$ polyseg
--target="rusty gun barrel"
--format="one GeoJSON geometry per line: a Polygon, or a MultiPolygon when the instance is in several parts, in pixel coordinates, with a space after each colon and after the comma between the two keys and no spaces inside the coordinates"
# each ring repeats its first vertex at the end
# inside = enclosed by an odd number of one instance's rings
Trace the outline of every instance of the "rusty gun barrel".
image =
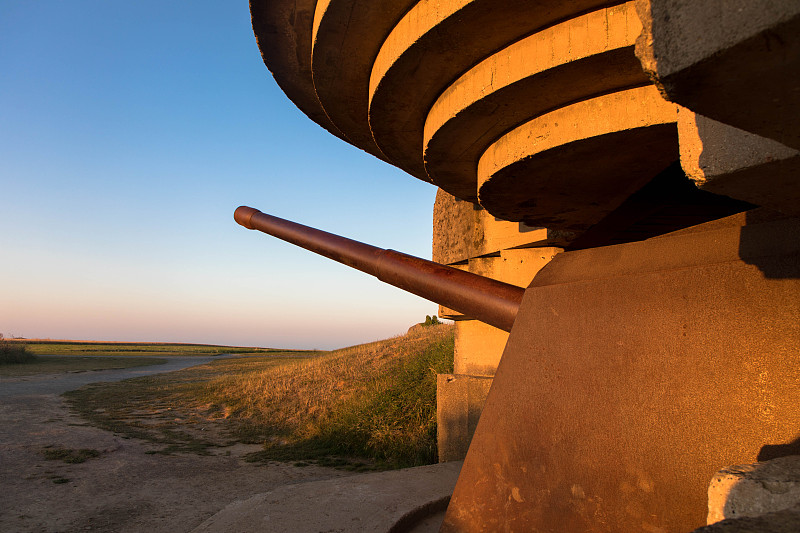
{"type": "Polygon", "coordinates": [[[254,208],[241,206],[234,213],[235,222],[249,229],[258,230],[374,276],[382,281],[506,331],[511,331],[524,290],[519,287],[395,251],[376,247],[266,214],[254,208]]]}

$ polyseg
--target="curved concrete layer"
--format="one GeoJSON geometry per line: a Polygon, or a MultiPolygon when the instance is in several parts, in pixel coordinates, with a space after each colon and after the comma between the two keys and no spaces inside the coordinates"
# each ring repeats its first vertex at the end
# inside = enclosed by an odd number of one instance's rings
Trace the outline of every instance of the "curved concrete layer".
{"type": "Polygon", "coordinates": [[[311,33],[316,0],[250,0],[250,7],[253,30],[264,62],[283,91],[301,111],[332,134],[347,141],[347,137],[331,122],[318,100],[314,89],[311,72],[311,33]]]}
{"type": "Polygon", "coordinates": [[[634,54],[634,44],[642,28],[632,2],[594,11],[548,28],[521,40],[487,58],[463,75],[439,97],[428,114],[424,128],[425,166],[428,174],[436,185],[461,199],[473,201],[477,199],[477,164],[480,156],[487,146],[508,130],[538,115],[572,102],[623,88],[648,84],[649,80],[634,54]]]}
{"type": "Polygon", "coordinates": [[[311,65],[314,85],[318,98],[331,121],[346,134],[351,143],[382,159],[386,159],[373,140],[368,121],[369,76],[374,61],[383,42],[393,27],[417,0],[394,0],[390,2],[377,2],[373,0],[318,0],[313,21],[311,65]]]}
{"type": "Polygon", "coordinates": [[[387,37],[374,63],[370,80],[369,120],[375,141],[383,153],[395,164],[418,178],[428,180],[422,157],[423,132],[425,117],[434,102],[447,86],[469,68],[499,49],[533,32],[577,14],[606,5],[620,3],[597,0],[504,0],[453,0],[446,2],[435,0],[422,0],[409,11],[387,37]]]}
{"type": "Polygon", "coordinates": [[[665,101],[653,85],[612,93],[573,104],[538,117],[513,130],[499,139],[481,156],[478,166],[479,201],[491,215],[507,220],[523,221],[529,225],[577,231],[584,230],[601,219],[671,163],[679,158],[676,121],[677,110],[675,105],[665,101]]]}
{"type": "Polygon", "coordinates": [[[606,5],[620,3],[597,0],[541,0],[534,2],[530,0],[455,0],[448,2],[422,0],[408,12],[392,31],[375,60],[370,79],[370,96],[369,119],[375,141],[380,148],[397,166],[422,179],[427,179],[422,157],[422,143],[425,118],[437,97],[466,70],[499,49],[533,32],[577,14],[606,5]]]}

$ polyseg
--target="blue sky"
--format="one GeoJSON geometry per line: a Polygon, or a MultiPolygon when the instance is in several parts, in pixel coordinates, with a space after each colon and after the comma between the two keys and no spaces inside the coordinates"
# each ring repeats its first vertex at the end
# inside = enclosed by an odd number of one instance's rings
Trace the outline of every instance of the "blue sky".
{"type": "Polygon", "coordinates": [[[333,348],[397,335],[436,310],[436,305],[385,285],[369,276],[235,224],[231,216],[238,205],[250,205],[265,212],[387,248],[429,258],[434,188],[331,136],[297,110],[276,85],[260,57],[250,25],[247,1],[0,0],[0,333],[43,338],[193,342],[304,348],[333,348]]]}

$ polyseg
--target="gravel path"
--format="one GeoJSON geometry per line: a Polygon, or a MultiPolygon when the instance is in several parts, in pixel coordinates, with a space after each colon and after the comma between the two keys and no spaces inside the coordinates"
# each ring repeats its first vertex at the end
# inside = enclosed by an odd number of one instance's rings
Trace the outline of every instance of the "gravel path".
{"type": "Polygon", "coordinates": [[[232,502],[288,484],[344,476],[345,472],[313,466],[301,468],[283,464],[258,465],[244,462],[241,457],[259,446],[239,445],[218,450],[219,455],[209,456],[152,454],[160,447],[132,439],[126,439],[90,426],[67,409],[59,394],[93,382],[113,381],[154,373],[169,371],[207,362],[213,358],[170,357],[168,364],[129,369],[1,379],[0,385],[0,532],[64,532],[93,531],[177,533],[189,531],[232,502]],[[78,465],[44,459],[43,451],[49,447],[97,449],[101,455],[78,465]]]}

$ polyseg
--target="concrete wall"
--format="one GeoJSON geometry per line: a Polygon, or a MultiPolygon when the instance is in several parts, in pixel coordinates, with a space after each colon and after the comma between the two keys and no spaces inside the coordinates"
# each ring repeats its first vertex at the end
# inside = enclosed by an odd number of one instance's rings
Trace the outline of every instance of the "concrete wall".
{"type": "Polygon", "coordinates": [[[684,532],[706,524],[706,491],[710,477],[724,465],[750,462],[773,449],[792,448],[800,422],[800,219],[786,219],[752,225],[736,216],[733,225],[710,227],[635,243],[561,253],[541,270],[529,287],[497,371],[447,513],[446,531],[491,531],[684,532]]]}
{"type": "MultiPolygon", "coordinates": [[[[475,203],[459,200],[440,189],[434,207],[433,260],[521,287],[526,287],[540,269],[562,250],[554,246],[542,246],[555,242],[562,242],[563,234],[512,222],[497,220],[475,203]]],[[[453,375],[439,375],[437,388],[438,444],[440,461],[462,460],[465,456],[496,370],[508,338],[508,333],[450,309],[440,306],[439,316],[456,321],[454,371],[453,375]]]]}

